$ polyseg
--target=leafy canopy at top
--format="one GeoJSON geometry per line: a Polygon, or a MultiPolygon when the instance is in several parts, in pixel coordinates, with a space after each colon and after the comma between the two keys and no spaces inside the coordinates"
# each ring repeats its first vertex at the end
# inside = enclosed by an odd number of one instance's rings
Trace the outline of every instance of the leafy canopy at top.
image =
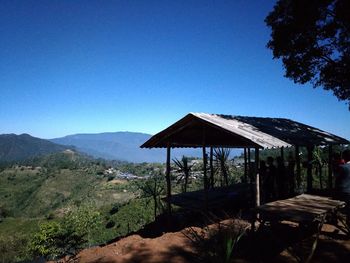
{"type": "Polygon", "coordinates": [[[314,87],[322,87],[326,90],[331,90],[338,99],[344,101],[348,104],[350,109],[350,0],[279,0],[265,20],[266,24],[272,29],[271,38],[267,45],[273,52],[273,57],[282,59],[285,70],[285,76],[291,79],[296,83],[304,84],[308,82],[312,83],[314,87]]]}

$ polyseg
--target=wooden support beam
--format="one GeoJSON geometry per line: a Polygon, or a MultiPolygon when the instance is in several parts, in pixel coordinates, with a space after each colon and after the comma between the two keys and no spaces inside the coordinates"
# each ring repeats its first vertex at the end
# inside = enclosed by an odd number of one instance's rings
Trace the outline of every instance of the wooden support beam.
{"type": "Polygon", "coordinates": [[[210,147],[210,186],[213,190],[214,186],[214,175],[213,160],[213,147],[210,147]]]}
{"type": "Polygon", "coordinates": [[[260,184],[259,167],[259,148],[256,147],[255,150],[255,163],[256,181],[256,206],[260,206],[260,184]]]}
{"type": "Polygon", "coordinates": [[[312,185],[313,181],[312,170],[312,166],[313,152],[314,146],[308,146],[307,149],[308,162],[307,169],[307,192],[311,192],[311,191],[313,187],[312,185]]]}
{"type": "Polygon", "coordinates": [[[250,148],[247,149],[248,165],[248,172],[249,182],[252,183],[251,176],[251,155],[250,148]]]}
{"type": "Polygon", "coordinates": [[[252,200],[250,200],[254,203],[255,200],[254,199],[255,190],[254,187],[254,181],[252,177],[251,160],[251,152],[249,147],[247,150],[248,167],[248,171],[249,185],[251,197],[252,200]]]}
{"type": "Polygon", "coordinates": [[[285,158],[284,157],[284,147],[281,147],[280,150],[280,156],[283,162],[284,162],[285,158]]]}
{"type": "Polygon", "coordinates": [[[300,189],[301,185],[301,168],[300,151],[299,146],[295,146],[295,153],[296,169],[296,180],[298,189],[300,189]]]}
{"type": "Polygon", "coordinates": [[[206,132],[205,127],[203,127],[202,134],[202,145],[203,163],[203,170],[204,188],[204,207],[206,213],[208,210],[208,187],[207,168],[207,164],[206,145],[206,132]]]}
{"type": "Polygon", "coordinates": [[[208,209],[208,186],[207,169],[207,160],[206,149],[204,145],[203,145],[202,149],[203,157],[203,169],[204,187],[205,211],[209,210],[208,209]]]}
{"type": "Polygon", "coordinates": [[[247,174],[248,176],[247,157],[247,148],[244,148],[244,178],[245,182],[243,183],[247,183],[248,181],[247,176],[248,178],[247,174]]]}
{"type": "Polygon", "coordinates": [[[333,160],[333,150],[332,145],[329,145],[328,150],[328,188],[330,191],[333,187],[333,176],[332,171],[333,173],[332,168],[333,168],[332,166],[333,162],[332,158],[333,160]]]}
{"type": "Polygon", "coordinates": [[[169,143],[168,142],[167,149],[166,167],[166,176],[167,194],[167,211],[170,216],[171,214],[171,186],[170,169],[171,169],[170,164],[170,160],[171,148],[169,143]]]}

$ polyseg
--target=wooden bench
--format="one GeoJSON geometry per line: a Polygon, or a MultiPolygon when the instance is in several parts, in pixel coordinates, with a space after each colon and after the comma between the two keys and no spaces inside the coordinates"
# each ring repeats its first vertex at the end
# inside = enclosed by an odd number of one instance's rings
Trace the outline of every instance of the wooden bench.
{"type": "Polygon", "coordinates": [[[334,200],[328,197],[324,197],[313,195],[306,194],[302,194],[289,199],[279,200],[262,205],[253,209],[254,213],[253,224],[257,219],[260,223],[264,223],[268,221],[281,221],[285,220],[301,224],[305,223],[322,222],[324,221],[327,215],[335,215],[339,210],[345,206],[345,202],[337,200],[334,200]]]}
{"type": "Polygon", "coordinates": [[[263,228],[267,221],[271,224],[278,222],[285,221],[296,223],[301,227],[310,226],[316,227],[316,235],[311,249],[305,262],[309,262],[313,255],[317,245],[319,236],[323,225],[328,217],[333,218],[337,223],[338,211],[345,206],[345,202],[337,200],[334,200],[328,197],[317,196],[315,195],[303,194],[287,199],[274,201],[257,207],[253,209],[253,218],[251,226],[252,233],[255,231],[255,225],[256,221],[260,222],[259,228],[263,228]]]}

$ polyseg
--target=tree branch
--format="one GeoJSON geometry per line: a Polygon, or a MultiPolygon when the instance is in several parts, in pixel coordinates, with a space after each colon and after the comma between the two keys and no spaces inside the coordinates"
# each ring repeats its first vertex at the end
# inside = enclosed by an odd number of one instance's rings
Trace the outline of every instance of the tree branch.
{"type": "Polygon", "coordinates": [[[348,28],[346,24],[345,24],[341,21],[338,19],[337,18],[336,14],[328,8],[326,10],[326,15],[328,15],[333,18],[333,19],[335,22],[336,23],[340,26],[344,28],[343,29],[347,32],[350,33],[350,29],[348,28]]]}

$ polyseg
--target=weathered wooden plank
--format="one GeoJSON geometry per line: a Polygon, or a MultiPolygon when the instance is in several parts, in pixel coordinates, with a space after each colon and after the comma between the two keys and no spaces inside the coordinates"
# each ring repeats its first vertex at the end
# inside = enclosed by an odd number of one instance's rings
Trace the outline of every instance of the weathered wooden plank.
{"type": "Polygon", "coordinates": [[[344,202],[337,200],[333,200],[329,198],[305,194],[304,194],[288,199],[271,202],[258,207],[255,209],[256,213],[259,213],[261,218],[265,220],[288,220],[296,222],[302,222],[309,221],[309,222],[322,219],[329,213],[331,213],[344,206],[346,206],[344,202]]]}

